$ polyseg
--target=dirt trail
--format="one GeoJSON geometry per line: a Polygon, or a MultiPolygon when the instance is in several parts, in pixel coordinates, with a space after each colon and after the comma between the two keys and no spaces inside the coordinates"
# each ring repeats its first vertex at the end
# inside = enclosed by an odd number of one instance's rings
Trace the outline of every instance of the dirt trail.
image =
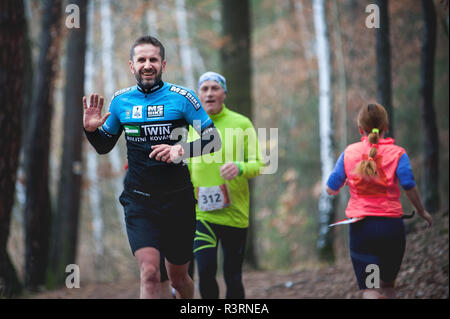
{"type": "MultiPolygon", "coordinates": [[[[448,211],[434,215],[434,226],[430,229],[426,228],[425,222],[418,220],[411,225],[407,238],[407,247],[401,270],[397,279],[398,297],[403,298],[426,299],[431,298],[448,299],[449,295],[448,275],[449,271],[449,238],[448,233],[449,223],[448,211]]],[[[245,271],[243,277],[246,290],[246,297],[250,299],[292,299],[315,298],[360,298],[350,259],[340,261],[334,265],[329,267],[307,269],[290,273],[279,273],[272,271],[245,271]]],[[[113,299],[133,299],[139,297],[139,281],[108,283],[89,283],[78,289],[62,289],[44,292],[25,297],[28,298],[40,298],[113,299]]],[[[220,282],[222,295],[224,289],[221,279],[220,282]]],[[[195,298],[199,298],[197,290],[195,298]]]]}

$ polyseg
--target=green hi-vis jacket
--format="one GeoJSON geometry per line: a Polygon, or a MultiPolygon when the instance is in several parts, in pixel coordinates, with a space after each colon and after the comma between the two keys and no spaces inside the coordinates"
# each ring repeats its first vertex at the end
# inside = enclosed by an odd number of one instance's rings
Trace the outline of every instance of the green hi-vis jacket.
{"type": "MultiPolygon", "coordinates": [[[[211,223],[241,228],[247,228],[249,224],[249,192],[248,179],[260,175],[264,165],[255,129],[248,118],[240,114],[230,110],[224,105],[222,111],[218,114],[210,116],[219,132],[222,140],[222,148],[218,152],[188,159],[188,163],[192,181],[195,189],[195,195],[198,201],[197,194],[198,187],[208,187],[226,184],[230,198],[230,205],[225,208],[209,211],[202,211],[196,206],[197,220],[204,220],[211,223]],[[240,171],[238,176],[233,179],[228,181],[223,179],[220,175],[220,167],[229,162],[233,162],[238,165],[240,171]]],[[[189,132],[189,140],[196,140],[199,136],[191,126],[189,132]]]]}

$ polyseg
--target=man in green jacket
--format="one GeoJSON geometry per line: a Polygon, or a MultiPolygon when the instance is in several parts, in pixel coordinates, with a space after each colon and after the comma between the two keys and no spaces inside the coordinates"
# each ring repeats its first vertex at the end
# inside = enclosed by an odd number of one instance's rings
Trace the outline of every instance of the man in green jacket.
{"type": "MultiPolygon", "coordinates": [[[[219,298],[219,291],[216,279],[218,242],[221,242],[224,255],[223,266],[224,279],[227,287],[226,298],[244,298],[245,294],[242,279],[242,267],[244,256],[247,232],[249,224],[249,190],[248,179],[260,175],[264,166],[255,129],[248,118],[227,108],[224,103],[227,94],[226,79],[221,75],[214,72],[208,72],[199,77],[198,88],[198,95],[202,105],[214,123],[222,138],[222,149],[218,152],[200,157],[189,159],[189,166],[197,200],[196,211],[197,220],[196,235],[194,242],[194,252],[198,268],[200,293],[202,298],[213,299],[219,298]]],[[[194,140],[199,137],[191,127],[190,134],[190,139],[194,140]]]]}

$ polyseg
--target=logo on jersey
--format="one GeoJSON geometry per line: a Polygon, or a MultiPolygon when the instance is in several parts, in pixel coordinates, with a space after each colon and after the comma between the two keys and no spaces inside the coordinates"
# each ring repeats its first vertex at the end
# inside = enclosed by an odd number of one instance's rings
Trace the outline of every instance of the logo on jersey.
{"type": "Polygon", "coordinates": [[[147,108],[147,118],[163,117],[164,115],[164,105],[148,105],[147,108]]]}
{"type": "Polygon", "coordinates": [[[132,118],[135,119],[142,118],[142,112],[143,106],[141,105],[136,105],[138,106],[133,106],[132,113],[132,118]]]}
{"type": "Polygon", "coordinates": [[[124,126],[125,134],[128,136],[139,137],[140,135],[140,128],[139,126],[125,125],[124,126]]]}
{"type": "Polygon", "coordinates": [[[156,142],[167,141],[171,139],[173,124],[171,123],[165,123],[161,124],[157,124],[137,125],[124,125],[124,130],[127,140],[133,142],[156,142]]]}
{"type": "Polygon", "coordinates": [[[142,125],[141,127],[146,137],[149,137],[150,142],[151,141],[159,141],[171,139],[170,138],[172,124],[170,123],[166,123],[168,124],[162,124],[142,125]]]}
{"type": "Polygon", "coordinates": [[[129,88],[125,88],[118,91],[114,93],[113,98],[115,98],[115,97],[131,90],[133,88],[131,87],[127,87],[129,88]]]}
{"type": "Polygon", "coordinates": [[[170,91],[175,92],[186,97],[186,98],[193,106],[196,110],[199,110],[201,106],[199,102],[191,93],[186,90],[175,86],[171,86],[170,91]]]}

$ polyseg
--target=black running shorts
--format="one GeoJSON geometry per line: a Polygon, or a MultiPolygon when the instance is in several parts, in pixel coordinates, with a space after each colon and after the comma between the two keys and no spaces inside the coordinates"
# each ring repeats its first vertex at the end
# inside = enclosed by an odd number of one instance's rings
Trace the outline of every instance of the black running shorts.
{"type": "Polygon", "coordinates": [[[394,282],[400,269],[406,246],[405,227],[403,220],[400,218],[393,218],[369,216],[361,220],[350,225],[349,234],[349,242],[351,258],[358,283],[359,289],[367,289],[366,282],[367,276],[374,271],[369,269],[366,266],[373,265],[378,266],[379,270],[380,279],[387,283],[394,282]]]}
{"type": "Polygon", "coordinates": [[[148,247],[152,247],[158,249],[166,258],[171,264],[182,265],[188,262],[191,258],[196,224],[195,207],[196,201],[194,195],[192,185],[181,190],[163,194],[149,194],[132,188],[124,190],[120,197],[120,201],[124,208],[127,233],[133,256],[137,249],[148,247]]]}

